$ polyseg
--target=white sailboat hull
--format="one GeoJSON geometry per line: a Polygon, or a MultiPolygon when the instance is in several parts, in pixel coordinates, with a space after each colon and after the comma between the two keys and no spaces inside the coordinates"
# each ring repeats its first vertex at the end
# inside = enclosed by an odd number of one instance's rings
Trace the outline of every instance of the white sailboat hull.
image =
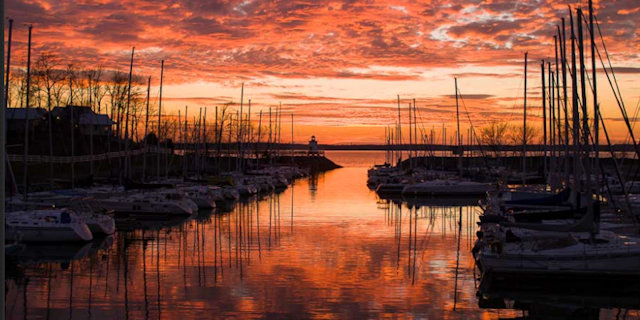
{"type": "Polygon", "coordinates": [[[604,253],[596,255],[573,256],[561,257],[550,255],[538,255],[534,256],[505,254],[500,256],[496,255],[488,255],[481,253],[478,258],[478,262],[483,270],[496,269],[509,269],[566,271],[620,272],[627,271],[631,271],[636,272],[640,271],[640,253],[633,254],[623,253],[604,253]]]}
{"type": "Polygon", "coordinates": [[[403,194],[408,195],[439,195],[464,196],[483,195],[491,189],[491,184],[464,182],[461,183],[444,181],[440,183],[436,181],[432,182],[415,184],[406,186],[403,190],[403,194]]]}
{"type": "Polygon", "coordinates": [[[188,215],[192,214],[192,209],[181,205],[177,203],[148,202],[128,201],[121,201],[109,199],[97,199],[94,201],[95,205],[106,210],[112,210],[116,213],[138,214],[157,215],[188,215]]]}
{"type": "Polygon", "coordinates": [[[189,196],[188,199],[192,201],[197,205],[198,209],[212,209],[216,207],[215,200],[212,198],[204,196],[189,196]]]}

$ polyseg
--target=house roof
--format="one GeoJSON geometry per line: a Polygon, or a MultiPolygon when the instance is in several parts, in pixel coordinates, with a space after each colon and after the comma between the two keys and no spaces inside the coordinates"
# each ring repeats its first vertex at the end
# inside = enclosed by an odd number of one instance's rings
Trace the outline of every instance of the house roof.
{"type": "Polygon", "coordinates": [[[82,125],[92,125],[109,126],[115,124],[107,115],[103,114],[87,113],[85,113],[80,115],[79,124],[82,125]]]}
{"type": "Polygon", "coordinates": [[[6,120],[24,120],[28,117],[29,120],[42,118],[46,113],[45,109],[39,108],[28,108],[30,109],[22,108],[6,108],[6,120]]]}
{"type": "MultiPolygon", "coordinates": [[[[66,107],[58,106],[54,107],[51,112],[52,116],[56,117],[57,116],[63,116],[68,115],[71,110],[70,105],[64,106],[66,107]]],[[[73,105],[74,116],[75,115],[89,113],[93,113],[93,112],[90,107],[86,106],[81,106],[73,105]]]]}

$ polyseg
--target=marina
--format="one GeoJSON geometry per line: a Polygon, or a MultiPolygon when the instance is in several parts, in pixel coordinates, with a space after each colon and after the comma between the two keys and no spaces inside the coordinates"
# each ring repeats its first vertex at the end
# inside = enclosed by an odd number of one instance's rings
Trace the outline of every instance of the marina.
{"type": "MultiPolygon", "coordinates": [[[[278,318],[312,318],[326,316],[337,318],[401,317],[487,319],[512,318],[529,311],[528,307],[507,307],[510,301],[536,301],[549,309],[541,309],[547,316],[564,314],[578,310],[583,314],[597,314],[600,319],[614,319],[619,312],[638,317],[636,292],[617,291],[614,299],[595,289],[583,291],[579,297],[574,292],[497,290],[478,296],[476,291],[489,285],[482,283],[471,252],[474,245],[480,208],[463,200],[450,199],[449,203],[419,204],[382,200],[366,186],[367,167],[362,166],[363,158],[373,163],[383,157],[383,152],[336,151],[326,153],[347,167],[297,180],[282,193],[242,199],[227,213],[202,210],[193,215],[142,221],[119,220],[116,234],[84,243],[55,246],[44,244],[28,244],[9,259],[7,300],[14,306],[7,311],[7,319],[107,318],[154,319],[192,318],[207,314],[221,318],[234,316],[249,318],[267,315],[278,318]],[[500,298],[501,304],[485,304],[500,298]],[[536,299],[532,294],[544,295],[544,299],[536,299]],[[550,301],[549,292],[558,295],[550,301]],[[556,307],[561,300],[564,309],[556,307]]],[[[632,288],[627,276],[625,288],[632,288]]]]}
{"type": "Polygon", "coordinates": [[[640,319],[640,147],[635,126],[640,116],[637,22],[639,3],[593,1],[559,3],[522,1],[515,4],[486,1],[388,4],[374,1],[322,2],[201,1],[173,2],[158,1],[81,3],[16,0],[6,5],[0,0],[4,40],[0,102],[0,179],[3,282],[2,319],[546,319],[640,319]]]}

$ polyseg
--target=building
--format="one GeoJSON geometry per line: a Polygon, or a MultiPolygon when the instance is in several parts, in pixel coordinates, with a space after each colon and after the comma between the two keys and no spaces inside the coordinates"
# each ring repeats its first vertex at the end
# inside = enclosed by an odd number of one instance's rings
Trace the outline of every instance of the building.
{"type": "Polygon", "coordinates": [[[53,122],[58,125],[65,123],[70,123],[71,117],[71,110],[73,110],[73,118],[75,126],[78,128],[78,133],[81,135],[107,136],[115,122],[110,119],[107,114],[97,114],[87,106],[73,106],[73,109],[69,105],[65,107],[55,107],[51,112],[53,122]]]}
{"type": "Polygon", "coordinates": [[[8,108],[6,111],[6,120],[7,140],[11,143],[16,143],[24,140],[25,128],[27,117],[29,120],[29,132],[32,137],[35,130],[43,121],[46,114],[46,110],[41,108],[8,108]]]}
{"type": "Polygon", "coordinates": [[[318,147],[318,143],[315,136],[312,136],[310,142],[309,140],[309,144],[308,155],[316,155],[314,156],[320,155],[320,153],[318,147]]]}
{"type": "Polygon", "coordinates": [[[110,127],[116,123],[105,114],[96,114],[94,112],[81,114],[78,123],[81,135],[107,136],[110,132],[110,127]]]}

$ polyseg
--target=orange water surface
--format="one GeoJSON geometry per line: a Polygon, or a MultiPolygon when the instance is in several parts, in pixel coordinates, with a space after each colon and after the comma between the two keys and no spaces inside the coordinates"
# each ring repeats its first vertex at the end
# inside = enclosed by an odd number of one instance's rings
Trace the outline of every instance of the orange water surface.
{"type": "Polygon", "coordinates": [[[125,221],[118,224],[119,231],[112,237],[95,241],[89,244],[51,247],[28,246],[17,260],[8,265],[7,319],[196,319],[219,318],[359,319],[378,318],[457,319],[487,319],[510,318],[522,315],[522,311],[479,308],[476,293],[478,282],[471,251],[475,237],[475,223],[479,209],[473,206],[440,206],[409,208],[378,199],[375,193],[366,187],[366,168],[373,162],[385,157],[383,153],[365,156],[361,153],[354,154],[350,163],[348,154],[333,154],[337,162],[349,163],[347,167],[300,180],[281,194],[252,199],[236,204],[230,213],[202,212],[195,216],[173,221],[125,221]]]}

